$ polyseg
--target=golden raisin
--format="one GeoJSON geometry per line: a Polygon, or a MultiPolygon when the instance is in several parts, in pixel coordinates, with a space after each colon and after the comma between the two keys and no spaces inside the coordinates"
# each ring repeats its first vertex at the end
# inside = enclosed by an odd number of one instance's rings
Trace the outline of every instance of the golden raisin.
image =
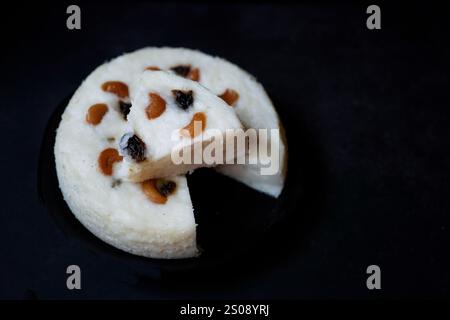
{"type": "Polygon", "coordinates": [[[145,70],[156,71],[160,71],[161,69],[159,67],[153,66],[149,66],[145,68],[145,70]]]}
{"type": "Polygon", "coordinates": [[[167,197],[175,191],[176,187],[176,183],[172,181],[163,179],[150,179],[140,183],[141,187],[145,195],[153,202],[159,204],[165,204],[167,201],[167,197]]]}
{"type": "Polygon", "coordinates": [[[129,97],[129,92],[128,87],[125,83],[118,81],[109,81],[102,84],[102,89],[103,91],[112,93],[118,96],[119,98],[124,99],[129,97]]]}
{"type": "Polygon", "coordinates": [[[218,96],[221,98],[225,101],[228,105],[233,106],[239,98],[239,94],[234,90],[230,89],[226,89],[225,92],[218,96]]]}
{"type": "Polygon", "coordinates": [[[166,107],[166,103],[164,99],[162,97],[155,93],[149,93],[149,97],[151,101],[150,103],[145,110],[148,118],[150,120],[158,117],[165,111],[166,107]]]}
{"type": "Polygon", "coordinates": [[[181,130],[182,135],[186,136],[186,133],[192,138],[203,132],[206,126],[206,115],[202,112],[197,112],[199,113],[195,113],[190,123],[181,130]],[[199,126],[198,122],[201,122],[201,130],[199,130],[198,126],[199,126]]]}
{"type": "Polygon", "coordinates": [[[108,108],[106,104],[94,104],[89,108],[87,113],[86,116],[86,121],[92,125],[96,125],[100,123],[108,110],[108,108]]]}
{"type": "Polygon", "coordinates": [[[200,72],[198,68],[194,68],[196,69],[191,70],[188,75],[187,78],[193,81],[199,81],[200,77],[200,72]]]}
{"type": "Polygon", "coordinates": [[[108,176],[112,175],[113,169],[113,163],[118,162],[122,161],[123,157],[119,155],[118,151],[116,149],[112,148],[107,148],[101,152],[98,158],[98,164],[100,169],[103,174],[108,176]]]}

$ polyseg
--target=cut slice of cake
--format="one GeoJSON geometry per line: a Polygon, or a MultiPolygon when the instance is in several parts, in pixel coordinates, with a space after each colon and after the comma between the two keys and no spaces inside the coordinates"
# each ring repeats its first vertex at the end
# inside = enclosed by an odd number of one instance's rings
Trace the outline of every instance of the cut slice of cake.
{"type": "Polygon", "coordinates": [[[199,167],[212,166],[225,163],[228,159],[237,157],[235,152],[229,154],[225,148],[226,134],[243,128],[233,108],[224,101],[196,82],[180,77],[168,72],[147,70],[138,78],[139,85],[134,85],[137,89],[131,101],[132,106],[127,118],[128,127],[121,138],[119,144],[120,153],[125,158],[120,165],[119,175],[125,179],[137,181],[183,174],[199,167]],[[213,153],[219,153],[223,156],[219,158],[206,158],[204,151],[214,149],[213,153]],[[214,142],[214,146],[208,146],[214,142]]]}
{"type": "Polygon", "coordinates": [[[268,195],[275,197],[279,196],[283,188],[287,170],[287,144],[279,118],[274,106],[262,85],[251,75],[236,65],[224,59],[206,54],[196,50],[181,48],[172,48],[164,47],[160,48],[150,47],[141,49],[118,58],[122,62],[134,61],[128,66],[137,72],[143,70],[165,70],[185,78],[196,81],[221,98],[235,110],[238,117],[245,128],[276,130],[280,130],[279,151],[279,170],[275,174],[267,175],[262,175],[260,170],[266,166],[257,159],[257,164],[236,165],[232,164],[214,167],[216,170],[268,195]]]}

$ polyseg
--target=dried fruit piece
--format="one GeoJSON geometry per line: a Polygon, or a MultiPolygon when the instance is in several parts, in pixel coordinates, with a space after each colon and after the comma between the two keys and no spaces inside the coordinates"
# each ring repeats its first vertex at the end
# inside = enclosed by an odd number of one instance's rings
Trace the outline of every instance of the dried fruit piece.
{"type": "Polygon", "coordinates": [[[191,70],[191,66],[189,65],[177,65],[179,66],[172,67],[171,70],[173,71],[178,75],[183,77],[187,77],[189,73],[191,70]]]}
{"type": "Polygon", "coordinates": [[[127,116],[129,113],[132,106],[132,104],[131,103],[120,100],[119,101],[119,109],[122,114],[124,119],[127,120],[127,116]]]}
{"type": "Polygon", "coordinates": [[[94,104],[89,108],[87,113],[86,116],[86,121],[92,125],[96,125],[100,123],[108,110],[108,108],[106,104],[94,104]]]}
{"type": "Polygon", "coordinates": [[[108,176],[112,175],[113,167],[114,162],[118,162],[122,161],[123,157],[119,155],[119,153],[116,149],[112,148],[107,148],[101,152],[98,158],[98,164],[100,169],[103,174],[108,176]]]}
{"type": "Polygon", "coordinates": [[[143,182],[141,182],[141,187],[145,195],[153,202],[159,204],[165,204],[167,201],[167,197],[164,196],[160,194],[156,187],[156,182],[154,179],[150,179],[143,182]]]}
{"type": "Polygon", "coordinates": [[[230,89],[226,89],[225,92],[218,96],[222,99],[229,105],[232,106],[236,103],[239,98],[239,94],[234,90],[230,89]]]}
{"type": "Polygon", "coordinates": [[[145,155],[146,147],[144,142],[136,135],[125,134],[121,139],[119,145],[122,151],[132,157],[135,161],[140,162],[145,160],[145,155]]]}
{"type": "Polygon", "coordinates": [[[156,71],[160,71],[161,69],[159,67],[153,66],[149,66],[145,68],[145,70],[156,71]]]}
{"type": "Polygon", "coordinates": [[[128,87],[125,83],[118,81],[109,81],[104,83],[103,82],[102,87],[101,87],[103,91],[112,93],[118,96],[119,98],[124,99],[129,97],[129,92],[128,87]]]}
{"type": "Polygon", "coordinates": [[[168,196],[174,192],[176,188],[176,183],[172,181],[163,179],[157,179],[156,182],[156,187],[160,194],[167,197],[168,196]]]}
{"type": "Polygon", "coordinates": [[[149,93],[149,97],[151,101],[150,103],[145,110],[145,111],[149,120],[159,117],[165,110],[166,108],[166,102],[162,97],[155,93],[149,93]]]}
{"type": "Polygon", "coordinates": [[[174,192],[176,186],[175,182],[167,180],[161,179],[151,179],[145,181],[141,183],[141,187],[145,195],[153,202],[159,204],[165,204],[167,201],[167,197],[174,192]]]}
{"type": "Polygon", "coordinates": [[[177,65],[179,66],[172,67],[171,70],[173,71],[178,75],[189,79],[193,81],[199,81],[200,77],[200,72],[198,68],[191,69],[193,68],[189,65],[177,65]]]}
{"type": "Polygon", "coordinates": [[[200,72],[198,68],[196,68],[192,70],[188,73],[187,78],[193,81],[199,81],[200,77],[200,72]]]}
{"type": "Polygon", "coordinates": [[[202,112],[197,112],[199,113],[195,113],[190,123],[182,129],[181,133],[185,136],[189,136],[192,138],[203,132],[206,126],[206,115],[202,112]],[[201,130],[200,131],[199,125],[199,121],[201,126],[201,130]]]}
{"type": "Polygon", "coordinates": [[[193,91],[191,90],[187,91],[177,90],[172,90],[176,102],[179,107],[184,110],[188,109],[193,103],[193,91]]]}
{"type": "Polygon", "coordinates": [[[114,188],[118,187],[122,184],[122,180],[120,179],[114,179],[112,183],[111,182],[111,187],[114,188]]]}

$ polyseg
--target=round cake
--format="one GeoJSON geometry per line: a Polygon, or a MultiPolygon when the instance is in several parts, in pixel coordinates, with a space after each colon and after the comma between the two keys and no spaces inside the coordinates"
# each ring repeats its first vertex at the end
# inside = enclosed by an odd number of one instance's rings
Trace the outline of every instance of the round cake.
{"type": "MultiPolygon", "coordinates": [[[[82,224],[100,239],[122,250],[142,256],[156,258],[183,258],[194,257],[199,254],[196,242],[196,224],[185,176],[173,176],[136,183],[123,180],[117,172],[124,159],[120,151],[120,140],[130,128],[127,118],[132,108],[133,97],[139,92],[139,78],[145,70],[162,70],[198,83],[210,90],[211,94],[218,96],[232,108],[245,128],[264,129],[280,129],[279,119],[271,102],[261,85],[250,75],[236,66],[220,58],[210,56],[195,50],[175,48],[146,48],[119,57],[100,66],[87,77],[76,91],[63,114],[57,133],[54,151],[58,178],[63,195],[72,212],[82,224]]],[[[277,174],[264,176],[258,173],[260,165],[225,165],[216,167],[217,170],[271,196],[277,197],[283,188],[286,166],[285,143],[280,141],[280,169],[277,174]]]]}

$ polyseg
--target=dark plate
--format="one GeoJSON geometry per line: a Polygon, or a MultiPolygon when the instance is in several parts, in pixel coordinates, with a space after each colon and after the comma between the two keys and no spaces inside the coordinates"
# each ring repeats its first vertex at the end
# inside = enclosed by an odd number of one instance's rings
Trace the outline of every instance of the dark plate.
{"type": "Polygon", "coordinates": [[[119,250],[103,242],[88,231],[73,215],[64,200],[58,185],[53,149],[56,132],[61,116],[70,98],[68,97],[58,105],[48,122],[41,147],[38,177],[38,184],[41,199],[58,226],[68,235],[79,240],[93,250],[122,260],[129,264],[131,268],[155,275],[181,273],[187,272],[204,275],[206,271],[216,271],[227,266],[240,265],[245,261],[247,265],[253,265],[266,250],[273,250],[280,241],[280,231],[274,240],[274,230],[283,226],[289,211],[293,212],[296,203],[301,200],[299,184],[294,188],[290,188],[289,179],[297,170],[289,170],[286,186],[278,199],[271,198],[210,169],[200,169],[188,176],[188,182],[195,213],[195,217],[198,224],[197,235],[198,244],[203,252],[199,258],[171,260],[155,259],[139,257],[119,250]]]}

